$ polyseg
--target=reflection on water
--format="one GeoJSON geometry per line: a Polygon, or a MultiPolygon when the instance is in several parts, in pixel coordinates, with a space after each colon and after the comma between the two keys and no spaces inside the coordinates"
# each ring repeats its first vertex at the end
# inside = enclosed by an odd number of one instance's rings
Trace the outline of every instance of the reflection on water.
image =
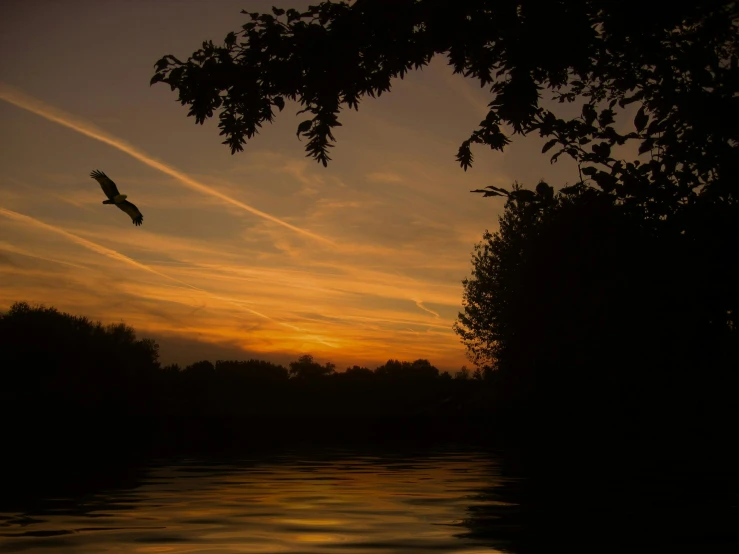
{"type": "Polygon", "coordinates": [[[101,492],[80,500],[50,499],[23,513],[0,513],[0,552],[56,552],[82,554],[111,552],[222,553],[292,552],[296,553],[419,552],[489,553],[497,550],[473,536],[465,525],[471,509],[506,509],[506,504],[492,497],[479,494],[503,481],[494,458],[479,452],[441,451],[400,456],[332,451],[314,455],[287,454],[219,463],[201,460],[186,460],[152,466],[140,483],[132,489],[101,492]]]}

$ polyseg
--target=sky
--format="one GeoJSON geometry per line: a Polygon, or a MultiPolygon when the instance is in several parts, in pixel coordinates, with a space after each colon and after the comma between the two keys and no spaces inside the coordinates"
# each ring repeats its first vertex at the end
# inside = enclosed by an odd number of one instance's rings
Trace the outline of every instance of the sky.
{"type": "Polygon", "coordinates": [[[490,96],[477,82],[453,74],[444,57],[394,83],[390,93],[361,102],[359,112],[342,111],[328,168],[305,157],[304,144],[296,138],[299,106],[291,103],[235,156],[221,141],[216,119],[197,126],[166,84],[149,85],[156,61],[167,53],[184,60],[207,40],[217,42],[249,20],[240,10],[267,12],[273,4],[300,9],[316,2],[244,0],[109,0],[81,1],[3,0],[0,11],[0,312],[19,300],[44,305],[106,323],[124,322],[160,344],[161,362],[185,365],[200,360],[260,358],[284,364],[306,353],[341,369],[355,364],[375,367],[390,359],[427,359],[442,370],[455,371],[469,360],[452,326],[462,306],[463,279],[471,273],[471,253],[485,230],[496,231],[504,203],[501,198],[484,198],[468,191],[490,185],[509,187],[515,181],[533,188],[541,178],[558,188],[578,181],[576,164],[565,158],[551,165],[539,137],[516,138],[503,154],[478,146],[473,168],[464,172],[455,160],[457,149],[485,116],[490,96]],[[89,174],[94,169],[103,170],[144,214],[143,226],[135,227],[124,212],[102,204],[103,192],[89,174]]]}

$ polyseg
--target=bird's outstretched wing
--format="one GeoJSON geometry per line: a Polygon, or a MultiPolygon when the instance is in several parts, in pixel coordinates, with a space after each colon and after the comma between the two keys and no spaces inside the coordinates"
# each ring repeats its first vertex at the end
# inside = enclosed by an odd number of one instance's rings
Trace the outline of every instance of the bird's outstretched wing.
{"type": "Polygon", "coordinates": [[[116,185],[106,174],[99,170],[93,170],[90,175],[93,178],[98,181],[102,188],[108,199],[112,200],[119,195],[119,192],[116,185]]]}
{"type": "Polygon", "coordinates": [[[132,203],[126,200],[115,205],[130,216],[132,220],[134,225],[139,226],[143,223],[143,216],[136,206],[132,203]]]}

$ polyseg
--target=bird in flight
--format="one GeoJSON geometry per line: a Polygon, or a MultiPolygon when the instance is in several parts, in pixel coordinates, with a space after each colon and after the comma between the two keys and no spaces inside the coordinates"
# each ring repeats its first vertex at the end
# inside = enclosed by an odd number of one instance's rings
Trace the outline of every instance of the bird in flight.
{"type": "Polygon", "coordinates": [[[102,202],[104,204],[113,204],[130,216],[134,225],[139,226],[143,223],[143,216],[136,206],[132,203],[126,200],[127,195],[120,194],[115,183],[104,173],[98,170],[93,170],[90,175],[97,180],[108,199],[102,202]]]}

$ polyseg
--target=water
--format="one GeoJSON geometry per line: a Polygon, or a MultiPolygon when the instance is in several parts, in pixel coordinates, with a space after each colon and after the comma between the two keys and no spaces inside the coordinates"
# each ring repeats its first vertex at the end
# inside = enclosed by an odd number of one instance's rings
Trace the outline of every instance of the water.
{"type": "Polygon", "coordinates": [[[191,459],[150,465],[141,479],[131,488],[98,492],[80,499],[47,499],[24,512],[0,512],[0,552],[110,553],[321,553],[487,553],[500,551],[470,532],[469,522],[472,514],[507,508],[508,504],[484,492],[504,483],[496,459],[487,453],[449,450],[402,455],[334,451],[306,454],[292,453],[224,462],[191,459]]]}
{"type": "Polygon", "coordinates": [[[21,500],[21,506],[0,492],[0,552],[83,554],[128,553],[225,554],[229,553],[356,554],[446,553],[475,554],[502,552],[513,554],[568,552],[628,553],[683,552],[707,554],[739,553],[739,487],[734,466],[721,473],[715,467],[715,462],[674,467],[632,467],[627,474],[619,463],[584,464],[581,451],[578,456],[555,452],[565,463],[550,455],[541,464],[552,469],[544,480],[523,477],[511,460],[493,453],[464,449],[385,449],[366,447],[360,450],[316,449],[263,453],[247,458],[210,458],[161,461],[130,473],[105,473],[110,489],[98,483],[83,496],[79,489],[74,495],[21,500]]]}

